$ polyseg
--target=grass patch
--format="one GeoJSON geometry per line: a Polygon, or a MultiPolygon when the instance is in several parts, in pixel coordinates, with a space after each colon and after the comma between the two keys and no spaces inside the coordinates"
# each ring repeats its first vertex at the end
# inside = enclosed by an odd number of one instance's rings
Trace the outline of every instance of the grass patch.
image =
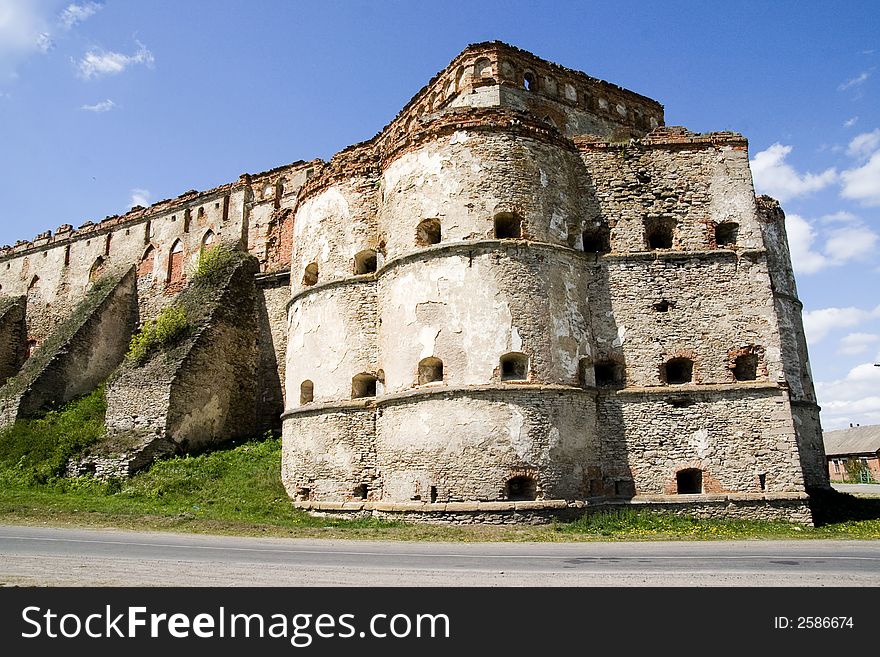
{"type": "MultiPolygon", "coordinates": [[[[573,522],[534,526],[447,526],[367,519],[352,520],[315,517],[293,507],[280,481],[281,440],[270,438],[208,453],[160,461],[131,479],[103,482],[90,477],[64,478],[49,475],[44,482],[23,475],[15,454],[25,455],[20,442],[17,453],[5,445],[0,465],[0,522],[44,523],[269,536],[397,540],[468,541],[710,540],[717,539],[880,538],[880,501],[860,519],[839,519],[816,529],[787,523],[738,520],[700,520],[686,516],[625,510],[587,515],[573,522]]],[[[43,450],[44,463],[59,463],[63,451],[43,450]]],[[[29,467],[40,466],[40,457],[32,455],[29,467]]]]}
{"type": "Polygon", "coordinates": [[[0,467],[6,474],[5,479],[17,479],[22,486],[44,484],[51,479],[62,475],[70,458],[101,438],[104,433],[104,422],[106,410],[106,403],[103,386],[87,395],[70,402],[58,410],[49,410],[40,417],[18,421],[0,434],[0,467]]]}

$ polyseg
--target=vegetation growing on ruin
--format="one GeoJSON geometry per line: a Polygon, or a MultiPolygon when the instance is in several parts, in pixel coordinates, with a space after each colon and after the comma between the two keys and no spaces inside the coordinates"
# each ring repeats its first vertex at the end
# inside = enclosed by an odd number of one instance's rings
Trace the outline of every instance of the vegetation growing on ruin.
{"type": "Polygon", "coordinates": [[[133,362],[138,365],[145,363],[153,353],[160,349],[174,345],[187,334],[190,324],[183,307],[176,305],[163,309],[155,319],[147,321],[139,332],[135,333],[132,338],[127,356],[133,362]]]}
{"type": "Polygon", "coordinates": [[[43,484],[64,474],[68,459],[95,442],[104,434],[104,424],[106,404],[103,386],[87,395],[72,401],[59,409],[48,411],[39,418],[20,420],[0,433],[0,468],[24,485],[43,484]]]}
{"type": "Polygon", "coordinates": [[[198,333],[199,329],[207,322],[217,301],[222,295],[230,278],[236,269],[249,255],[240,251],[222,246],[202,250],[198,263],[190,278],[190,283],[178,296],[174,305],[164,309],[154,320],[147,321],[141,330],[133,336],[127,359],[136,366],[142,366],[157,354],[165,352],[171,360],[184,352],[172,353],[175,349],[186,343],[186,339],[198,333]]]}
{"type": "Polygon", "coordinates": [[[214,286],[220,283],[228,273],[230,268],[238,261],[235,251],[222,245],[202,249],[191,277],[192,283],[200,285],[214,286]]]}

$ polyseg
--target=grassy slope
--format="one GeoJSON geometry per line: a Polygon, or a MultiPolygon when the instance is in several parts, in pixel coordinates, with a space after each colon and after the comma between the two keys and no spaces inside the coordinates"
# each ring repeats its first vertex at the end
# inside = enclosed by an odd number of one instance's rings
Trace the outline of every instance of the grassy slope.
{"type": "Polygon", "coordinates": [[[748,521],[703,521],[666,514],[619,512],[589,515],[573,523],[516,527],[476,526],[454,527],[373,520],[340,520],[314,517],[293,508],[279,480],[281,452],[279,439],[248,442],[225,450],[162,461],[129,480],[101,482],[89,477],[60,478],[66,458],[102,436],[105,405],[101,389],[56,411],[47,413],[43,418],[22,422],[0,435],[0,522],[49,523],[260,535],[415,540],[527,540],[552,541],[628,539],[811,538],[880,538],[880,501],[849,499],[848,515],[862,520],[829,523],[820,528],[805,528],[791,524],[748,521]]]}

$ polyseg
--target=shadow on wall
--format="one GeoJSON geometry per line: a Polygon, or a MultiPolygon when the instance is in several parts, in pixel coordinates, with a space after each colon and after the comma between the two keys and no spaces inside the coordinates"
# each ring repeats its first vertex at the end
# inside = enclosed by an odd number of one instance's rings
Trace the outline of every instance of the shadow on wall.
{"type": "Polygon", "coordinates": [[[600,261],[602,254],[610,251],[610,236],[611,228],[601,214],[594,181],[585,169],[582,182],[583,198],[589,199],[584,211],[589,212],[583,237],[582,248],[593,256],[592,273],[589,286],[589,306],[594,343],[592,357],[581,361],[580,372],[582,386],[592,378],[597,389],[596,406],[597,423],[595,428],[599,449],[594,462],[583,475],[585,495],[589,497],[611,497],[629,499],[636,495],[636,487],[630,463],[626,427],[620,400],[615,393],[626,384],[626,362],[622,345],[617,344],[618,328],[611,301],[612,296],[608,266],[600,261]]]}

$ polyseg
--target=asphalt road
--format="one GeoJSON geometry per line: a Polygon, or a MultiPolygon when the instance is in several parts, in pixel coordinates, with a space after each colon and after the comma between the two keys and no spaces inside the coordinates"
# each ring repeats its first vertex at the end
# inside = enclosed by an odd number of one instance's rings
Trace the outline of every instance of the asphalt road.
{"type": "Polygon", "coordinates": [[[772,541],[616,543],[422,543],[271,539],[12,526],[0,526],[0,585],[106,586],[447,586],[876,586],[880,585],[880,541],[772,541]]]}

